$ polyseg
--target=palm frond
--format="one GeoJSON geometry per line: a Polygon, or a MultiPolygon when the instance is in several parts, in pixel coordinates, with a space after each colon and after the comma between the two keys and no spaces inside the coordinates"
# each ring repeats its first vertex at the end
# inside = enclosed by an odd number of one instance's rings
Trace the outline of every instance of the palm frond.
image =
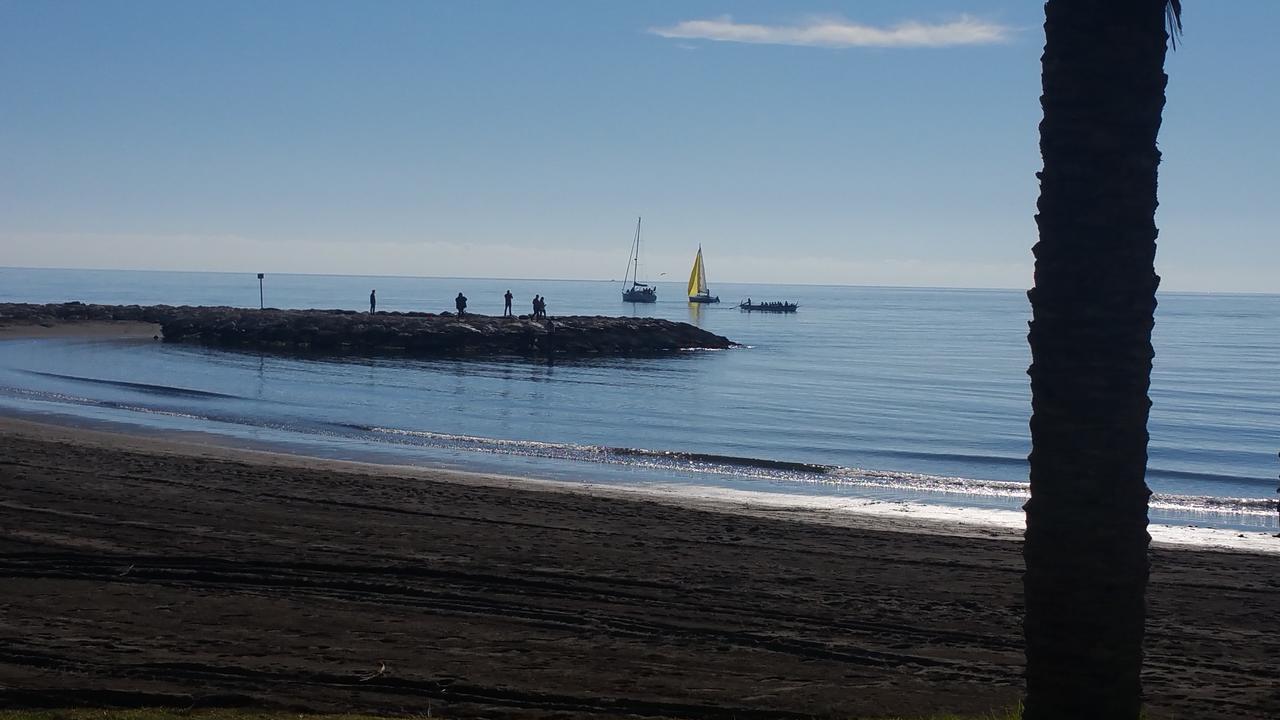
{"type": "Polygon", "coordinates": [[[1181,36],[1183,29],[1181,18],[1182,7],[1181,6],[1181,0],[1168,0],[1165,7],[1166,25],[1173,49],[1177,50],[1178,38],[1181,36]]]}

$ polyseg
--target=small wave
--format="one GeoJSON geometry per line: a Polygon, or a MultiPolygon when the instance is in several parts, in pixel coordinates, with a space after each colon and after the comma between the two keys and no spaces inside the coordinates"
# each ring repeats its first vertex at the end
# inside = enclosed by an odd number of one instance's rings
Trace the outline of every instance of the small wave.
{"type": "Polygon", "coordinates": [[[41,402],[65,405],[73,405],[110,410],[119,410],[144,415],[177,418],[202,422],[208,422],[255,427],[305,430],[305,428],[290,428],[279,423],[245,416],[222,414],[200,414],[121,401],[104,400],[71,395],[57,392],[0,386],[0,394],[41,402]]]}
{"type": "Polygon", "coordinates": [[[1147,477],[1192,480],[1211,482],[1245,482],[1271,485],[1274,481],[1268,478],[1245,477],[1215,473],[1165,469],[1148,466],[1147,477]]]}
{"type": "Polygon", "coordinates": [[[962,462],[974,462],[986,464],[996,464],[1008,466],[1028,466],[1028,459],[1024,456],[1015,457],[984,454],[980,455],[974,454],[934,452],[899,450],[885,450],[878,453],[886,456],[937,461],[962,462]]]}
{"type": "Polygon", "coordinates": [[[604,460],[615,459],[621,463],[633,459],[696,466],[726,466],[801,473],[823,474],[836,470],[835,466],[809,463],[682,451],[668,451],[633,448],[493,438],[381,427],[343,424],[342,426],[362,431],[417,439],[428,443],[463,447],[474,450],[552,457],[604,460]]]}
{"type": "Polygon", "coordinates": [[[1271,515],[1277,512],[1277,501],[1263,498],[1220,497],[1216,496],[1189,496],[1154,494],[1150,501],[1150,507],[1157,509],[1200,512],[1221,512],[1258,515],[1271,515]]]}
{"type": "MultiPolygon", "coordinates": [[[[842,468],[838,471],[836,480],[854,484],[905,490],[1022,498],[1030,498],[1029,484],[1024,482],[987,480],[908,473],[842,468]]],[[[1270,515],[1277,512],[1277,501],[1265,498],[1226,497],[1218,496],[1196,496],[1154,493],[1149,503],[1152,509],[1194,513],[1212,512],[1257,515],[1270,515]]]]}
{"type": "Polygon", "coordinates": [[[852,484],[930,492],[942,492],[1007,497],[1029,497],[1029,484],[1024,482],[989,480],[904,472],[873,470],[857,468],[841,468],[836,475],[839,480],[852,484]]]}
{"type": "Polygon", "coordinates": [[[210,391],[134,382],[83,377],[43,371],[23,370],[22,372],[34,375],[74,381],[91,384],[119,387],[162,395],[182,397],[238,399],[238,396],[210,391]]]}
{"type": "MultiPolygon", "coordinates": [[[[409,444],[438,448],[577,461],[632,465],[653,469],[725,475],[741,480],[756,480],[836,486],[850,489],[869,488],[900,490],[911,492],[1023,499],[1029,497],[1029,483],[858,468],[717,454],[494,438],[373,426],[340,424],[346,428],[409,444]]],[[[1225,513],[1267,516],[1276,512],[1277,501],[1264,498],[1249,498],[1155,494],[1150,502],[1153,509],[1190,513],[1225,513]]]]}
{"type": "Polygon", "coordinates": [[[99,402],[89,398],[51,391],[40,391],[23,388],[5,386],[0,388],[0,393],[8,394],[17,397],[29,398],[39,400],[46,400],[54,402],[61,402],[75,404],[95,404],[99,402]]]}

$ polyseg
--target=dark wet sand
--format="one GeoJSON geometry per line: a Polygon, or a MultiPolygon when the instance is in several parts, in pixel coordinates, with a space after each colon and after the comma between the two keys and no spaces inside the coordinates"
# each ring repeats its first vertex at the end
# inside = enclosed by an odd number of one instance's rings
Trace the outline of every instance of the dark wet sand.
{"type": "MultiPolygon", "coordinates": [[[[0,705],[251,703],[266,706],[466,716],[844,717],[982,711],[1015,703],[1021,691],[1020,545],[1008,540],[888,531],[873,524],[813,524],[742,511],[716,512],[596,492],[576,493],[493,478],[333,463],[144,440],[0,420],[0,705]]],[[[1280,556],[1158,548],[1154,552],[1146,684],[1151,718],[1280,718],[1280,685],[1273,670],[1280,655],[1280,556]]]]}

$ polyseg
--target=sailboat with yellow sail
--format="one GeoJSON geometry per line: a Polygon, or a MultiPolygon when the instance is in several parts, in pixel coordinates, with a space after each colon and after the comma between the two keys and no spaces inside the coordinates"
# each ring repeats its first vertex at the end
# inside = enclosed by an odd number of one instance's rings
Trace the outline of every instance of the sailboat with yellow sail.
{"type": "Polygon", "coordinates": [[[690,303],[720,303],[719,297],[711,295],[708,288],[701,246],[699,247],[690,276],[688,288],[688,299],[690,303]]]}

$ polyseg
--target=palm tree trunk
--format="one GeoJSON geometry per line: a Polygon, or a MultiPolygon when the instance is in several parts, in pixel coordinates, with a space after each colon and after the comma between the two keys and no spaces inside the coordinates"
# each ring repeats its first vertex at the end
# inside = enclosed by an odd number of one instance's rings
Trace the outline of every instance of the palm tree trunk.
{"type": "Polygon", "coordinates": [[[1025,572],[1027,684],[1024,719],[1137,718],[1141,710],[1141,671],[1148,559],[1146,461],[1153,320],[1159,279],[1154,271],[1157,168],[1161,156],[1155,145],[1165,98],[1166,0],[1049,0],[1046,4],[1046,44],[1042,58],[1041,189],[1030,331],[1032,404],[1031,498],[1026,505],[1025,572]]]}

